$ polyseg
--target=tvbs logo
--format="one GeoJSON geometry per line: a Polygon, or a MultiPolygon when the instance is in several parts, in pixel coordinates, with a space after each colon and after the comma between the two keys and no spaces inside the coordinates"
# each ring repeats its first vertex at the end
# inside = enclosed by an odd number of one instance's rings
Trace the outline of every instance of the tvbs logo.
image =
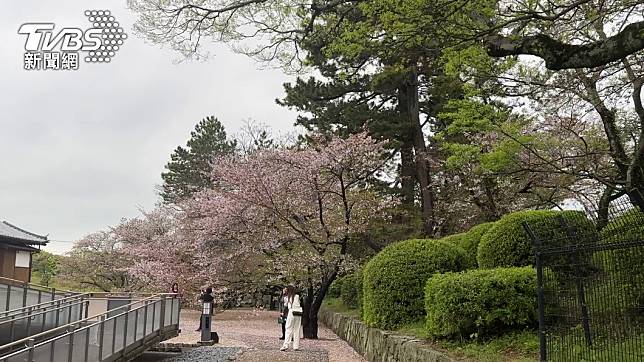
{"type": "Polygon", "coordinates": [[[85,61],[91,63],[108,63],[115,56],[127,37],[122,28],[108,10],[87,10],[85,14],[92,26],[85,30],[78,28],[67,27],[57,31],[54,23],[25,23],[20,26],[18,33],[26,36],[24,60],[24,69],[29,70],[67,70],[78,69],[79,61],[79,52],[83,52],[85,61]]]}

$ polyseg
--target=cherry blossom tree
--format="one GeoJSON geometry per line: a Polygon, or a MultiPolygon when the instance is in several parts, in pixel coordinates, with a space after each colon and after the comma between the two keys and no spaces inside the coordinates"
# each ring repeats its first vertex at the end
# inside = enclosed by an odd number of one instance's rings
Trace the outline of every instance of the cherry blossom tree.
{"type": "Polygon", "coordinates": [[[123,220],[119,225],[113,228],[114,235],[122,244],[121,252],[129,256],[130,261],[124,269],[127,273],[134,276],[150,290],[162,292],[168,292],[174,282],[179,283],[181,292],[189,296],[188,301],[204,286],[211,282],[207,268],[208,260],[210,256],[182,225],[185,214],[169,207],[161,206],[151,211],[143,211],[141,216],[135,218],[123,220]]]}
{"type": "Polygon", "coordinates": [[[369,220],[380,216],[394,201],[378,197],[366,181],[375,176],[383,162],[383,144],[372,139],[363,132],[344,139],[336,138],[330,140],[314,139],[313,145],[301,148],[261,150],[250,155],[218,158],[213,171],[213,180],[218,180],[212,189],[199,193],[186,206],[186,224],[204,244],[209,254],[218,256],[210,260],[209,270],[220,280],[233,276],[232,280],[259,277],[267,284],[295,283],[302,289],[304,334],[306,338],[317,338],[317,314],[329,286],[338,275],[354,266],[348,251],[349,244],[354,241],[353,236],[365,231],[369,220]]]}

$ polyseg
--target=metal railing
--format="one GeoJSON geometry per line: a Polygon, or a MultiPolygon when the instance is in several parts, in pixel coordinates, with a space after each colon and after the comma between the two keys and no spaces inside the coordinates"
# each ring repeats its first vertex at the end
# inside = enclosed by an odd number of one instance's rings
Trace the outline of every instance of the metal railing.
{"type": "Polygon", "coordinates": [[[111,361],[122,359],[136,351],[144,349],[161,340],[173,332],[178,331],[180,300],[176,294],[158,294],[116,308],[110,309],[101,314],[80,320],[61,326],[0,346],[0,362],[43,362],[47,361],[58,362],[76,362],[111,361]],[[21,350],[8,352],[17,348],[21,350]]]}
{"type": "Polygon", "coordinates": [[[87,317],[87,309],[89,301],[82,298],[79,300],[55,301],[51,308],[40,308],[33,310],[29,306],[24,313],[13,315],[0,321],[0,343],[7,343],[39,333],[80,320],[87,317]]]}
{"type": "Polygon", "coordinates": [[[81,293],[47,287],[36,284],[32,284],[4,277],[0,277],[0,311],[7,311],[55,300],[64,298],[72,295],[81,294],[81,293]]]}
{"type": "Polygon", "coordinates": [[[89,299],[92,295],[92,293],[85,293],[81,294],[78,294],[54,300],[26,306],[13,309],[5,311],[0,311],[0,322],[4,320],[10,319],[27,313],[34,313],[38,312],[42,310],[46,310],[56,306],[60,304],[66,304],[84,300],[89,299]]]}
{"type": "Polygon", "coordinates": [[[605,209],[589,215],[578,213],[558,217],[558,224],[545,225],[534,222],[523,226],[533,240],[537,273],[537,292],[539,327],[540,361],[580,361],[597,362],[612,361],[627,362],[644,361],[644,212],[632,204],[629,199],[621,199],[613,202],[605,209]]]}

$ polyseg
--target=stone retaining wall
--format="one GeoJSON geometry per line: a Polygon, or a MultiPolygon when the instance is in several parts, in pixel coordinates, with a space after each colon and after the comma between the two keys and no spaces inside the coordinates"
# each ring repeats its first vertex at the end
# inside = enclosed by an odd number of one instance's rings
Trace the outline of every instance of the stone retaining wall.
{"type": "Polygon", "coordinates": [[[361,321],[354,317],[332,312],[321,310],[319,314],[319,320],[345,341],[370,362],[446,362],[453,361],[443,354],[434,350],[423,344],[418,340],[412,337],[404,336],[370,327],[361,321]]]}

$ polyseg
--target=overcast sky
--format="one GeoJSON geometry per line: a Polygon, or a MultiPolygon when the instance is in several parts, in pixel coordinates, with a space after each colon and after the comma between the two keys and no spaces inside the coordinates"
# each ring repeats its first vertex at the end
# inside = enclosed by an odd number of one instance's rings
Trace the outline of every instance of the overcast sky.
{"type": "Polygon", "coordinates": [[[224,46],[215,46],[215,56],[204,62],[191,61],[175,64],[179,57],[177,53],[148,44],[133,34],[131,29],[135,17],[126,7],[126,1],[21,1],[6,2],[0,15],[0,201],[0,218],[36,233],[47,234],[52,241],[44,250],[60,253],[70,249],[73,241],[88,233],[104,229],[119,222],[122,217],[135,217],[139,207],[150,208],[159,200],[154,187],[161,183],[160,174],[173,149],[186,141],[196,122],[209,115],[217,116],[231,133],[237,132],[244,119],[253,119],[266,123],[275,131],[289,131],[297,115],[275,104],[274,99],[283,96],[282,84],[292,78],[279,71],[262,69],[250,59],[234,53],[224,46]],[[87,27],[89,23],[83,13],[90,9],[109,9],[130,36],[109,64],[80,63],[77,71],[23,71],[24,36],[16,33],[21,24],[27,22],[54,22],[57,30],[63,27],[87,27]]]}

